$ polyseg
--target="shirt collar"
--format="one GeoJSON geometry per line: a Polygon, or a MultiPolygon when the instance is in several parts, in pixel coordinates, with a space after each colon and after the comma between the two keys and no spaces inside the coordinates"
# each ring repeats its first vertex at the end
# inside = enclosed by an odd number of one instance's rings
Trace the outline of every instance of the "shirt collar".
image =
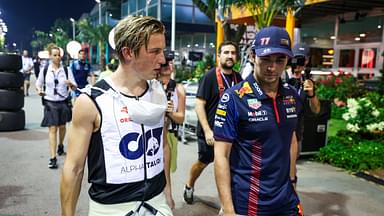
{"type": "MultiPolygon", "coordinates": [[[[247,77],[245,82],[249,82],[250,85],[253,90],[254,93],[258,99],[266,99],[270,97],[264,93],[264,92],[259,85],[253,75],[251,75],[247,77]]],[[[289,89],[290,89],[288,84],[283,82],[280,78],[279,80],[279,84],[277,97],[278,96],[285,96],[289,94],[289,89]]]]}

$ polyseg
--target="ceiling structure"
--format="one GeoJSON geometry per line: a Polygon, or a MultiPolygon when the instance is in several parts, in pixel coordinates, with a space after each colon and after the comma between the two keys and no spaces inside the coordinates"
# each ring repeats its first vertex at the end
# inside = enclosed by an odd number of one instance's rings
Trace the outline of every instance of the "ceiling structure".
{"type": "Polygon", "coordinates": [[[315,19],[322,18],[328,16],[336,16],[334,15],[340,16],[340,19],[344,18],[344,14],[349,14],[353,13],[351,18],[355,20],[367,16],[369,11],[381,11],[381,14],[384,14],[384,0],[330,0],[324,2],[313,4],[307,5],[299,11],[295,17],[299,19],[303,23],[309,22],[315,19]]]}

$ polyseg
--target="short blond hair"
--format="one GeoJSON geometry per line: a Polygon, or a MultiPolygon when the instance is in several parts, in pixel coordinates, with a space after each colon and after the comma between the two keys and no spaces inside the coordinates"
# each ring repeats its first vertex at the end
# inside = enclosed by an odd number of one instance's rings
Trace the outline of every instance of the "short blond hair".
{"type": "Polygon", "coordinates": [[[144,45],[147,50],[148,43],[151,35],[158,33],[165,34],[165,28],[163,24],[159,21],[153,17],[145,16],[128,16],[119,22],[115,28],[114,33],[115,49],[121,62],[124,62],[124,58],[122,54],[122,49],[125,47],[129,48],[133,52],[135,56],[138,56],[141,47],[144,45]]]}

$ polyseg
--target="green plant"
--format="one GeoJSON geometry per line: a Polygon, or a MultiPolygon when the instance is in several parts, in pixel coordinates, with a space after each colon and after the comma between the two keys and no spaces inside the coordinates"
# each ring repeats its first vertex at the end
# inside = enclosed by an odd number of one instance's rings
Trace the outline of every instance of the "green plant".
{"type": "Polygon", "coordinates": [[[332,104],[331,109],[331,118],[336,119],[342,119],[342,115],[345,113],[347,108],[345,107],[339,107],[334,104],[332,104]]]}
{"type": "MultiPolygon", "coordinates": [[[[356,134],[352,134],[345,137],[341,137],[339,136],[330,138],[328,143],[325,147],[321,148],[319,152],[316,156],[316,160],[322,162],[329,163],[335,166],[340,167],[352,171],[358,171],[375,169],[384,167],[384,146],[381,140],[362,140],[356,139],[356,134]]],[[[348,132],[343,132],[344,134],[348,134],[348,132]]]]}
{"type": "Polygon", "coordinates": [[[206,55],[203,60],[196,63],[195,69],[192,76],[193,78],[198,80],[208,71],[215,66],[214,60],[212,55],[206,55]]]}
{"type": "Polygon", "coordinates": [[[316,94],[320,100],[333,100],[335,97],[336,92],[334,87],[326,85],[320,84],[316,89],[316,94]]]}
{"type": "Polygon", "coordinates": [[[352,132],[361,132],[365,133],[370,132],[375,132],[379,131],[380,132],[384,131],[384,108],[380,107],[376,107],[368,98],[364,97],[364,98],[355,99],[351,98],[347,100],[347,108],[346,112],[342,115],[343,119],[347,121],[346,129],[352,132]]]}
{"type": "Polygon", "coordinates": [[[346,101],[348,97],[349,98],[355,98],[363,96],[365,94],[365,90],[360,86],[356,79],[349,74],[342,71],[334,73],[328,76],[326,80],[322,80],[316,89],[316,93],[320,99],[330,100],[334,100],[336,98],[342,101],[346,101]]]}

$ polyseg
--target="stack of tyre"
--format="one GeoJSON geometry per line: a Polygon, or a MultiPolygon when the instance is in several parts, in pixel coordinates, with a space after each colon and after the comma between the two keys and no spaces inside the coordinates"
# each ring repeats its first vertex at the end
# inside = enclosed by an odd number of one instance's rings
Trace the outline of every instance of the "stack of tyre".
{"type": "Polygon", "coordinates": [[[21,130],[25,128],[25,113],[23,109],[24,105],[24,93],[21,88],[24,81],[23,74],[19,72],[22,66],[21,56],[14,54],[6,54],[0,53],[0,131],[10,131],[21,130]]]}

